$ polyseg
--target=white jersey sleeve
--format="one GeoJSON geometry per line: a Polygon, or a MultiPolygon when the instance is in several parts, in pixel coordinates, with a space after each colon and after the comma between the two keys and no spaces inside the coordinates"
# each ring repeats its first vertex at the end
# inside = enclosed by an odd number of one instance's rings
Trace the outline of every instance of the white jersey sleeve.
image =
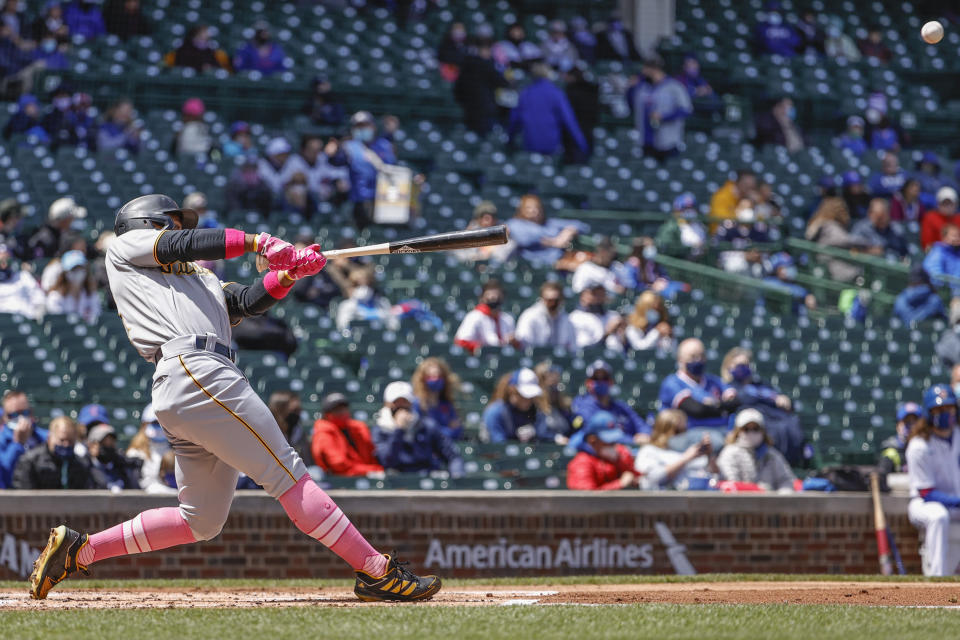
{"type": "Polygon", "coordinates": [[[166,231],[144,229],[140,230],[133,230],[115,238],[110,243],[107,254],[114,260],[127,263],[139,267],[160,267],[161,264],[157,256],[157,245],[159,240],[166,231]]]}
{"type": "Polygon", "coordinates": [[[905,453],[906,457],[910,491],[912,496],[918,495],[920,491],[936,487],[936,466],[938,462],[933,455],[928,442],[920,437],[915,437],[910,440],[905,453]]]}

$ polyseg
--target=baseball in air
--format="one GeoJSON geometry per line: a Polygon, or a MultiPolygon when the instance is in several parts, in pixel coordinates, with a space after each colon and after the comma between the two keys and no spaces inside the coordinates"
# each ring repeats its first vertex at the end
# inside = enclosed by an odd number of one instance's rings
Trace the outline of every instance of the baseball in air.
{"type": "Polygon", "coordinates": [[[922,26],[921,33],[922,39],[929,44],[935,44],[941,41],[944,35],[944,29],[941,23],[937,21],[929,21],[922,26]]]}

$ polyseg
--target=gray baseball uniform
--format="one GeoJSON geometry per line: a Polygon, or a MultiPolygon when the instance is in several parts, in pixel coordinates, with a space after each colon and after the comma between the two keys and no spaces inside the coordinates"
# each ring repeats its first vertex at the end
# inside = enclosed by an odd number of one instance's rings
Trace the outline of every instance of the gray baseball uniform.
{"type": "Polygon", "coordinates": [[[216,230],[163,231],[134,230],[113,239],[106,254],[106,268],[111,290],[130,340],[144,359],[157,363],[152,386],[152,404],[175,453],[181,512],[198,539],[210,539],[218,534],[228,514],[240,470],[277,498],[307,472],[304,464],[282,434],[272,414],[236,366],[230,349],[232,324],[262,312],[278,300],[268,295],[261,282],[248,287],[220,281],[212,272],[182,258],[208,256],[211,237],[216,245],[216,230]],[[208,253],[198,246],[206,244],[208,253]]]}

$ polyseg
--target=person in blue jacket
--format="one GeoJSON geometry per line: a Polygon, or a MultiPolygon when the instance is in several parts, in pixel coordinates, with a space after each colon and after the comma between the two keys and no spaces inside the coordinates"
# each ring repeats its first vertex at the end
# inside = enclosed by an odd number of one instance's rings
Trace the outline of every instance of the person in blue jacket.
{"type": "Polygon", "coordinates": [[[454,478],[463,476],[464,464],[457,447],[437,424],[427,416],[418,414],[413,407],[415,400],[412,386],[408,382],[396,381],[389,384],[384,390],[384,406],[377,412],[371,434],[377,457],[384,469],[402,472],[425,472],[445,470],[454,478]]]}
{"type": "Polygon", "coordinates": [[[939,287],[949,287],[953,297],[960,296],[960,227],[952,224],[946,224],[941,231],[941,241],[936,243],[931,247],[923,261],[924,270],[929,275],[933,285],[939,287]]]}
{"type": "Polygon", "coordinates": [[[106,34],[106,29],[102,13],[97,3],[89,0],[74,0],[64,9],[64,21],[69,29],[71,37],[80,36],[89,40],[106,34]]]}
{"type": "Polygon", "coordinates": [[[538,378],[535,372],[528,368],[523,368],[503,376],[500,380],[490,402],[483,414],[483,422],[490,442],[520,441],[525,442],[536,441],[556,442],[556,434],[550,430],[545,411],[543,392],[538,378]]]}
{"type": "Polygon", "coordinates": [[[511,113],[508,132],[511,142],[519,132],[523,131],[523,148],[527,151],[550,155],[562,152],[563,133],[565,129],[584,156],[588,153],[589,147],[577,121],[566,94],[550,80],[551,70],[546,64],[539,63],[534,65],[532,72],[535,80],[520,93],[517,105],[511,113]]]}
{"type": "Polygon", "coordinates": [[[272,41],[269,25],[261,21],[254,24],[254,37],[236,52],[233,63],[234,71],[258,71],[266,76],[284,70],[284,61],[286,57],[284,51],[280,45],[272,41]]]}
{"type": "Polygon", "coordinates": [[[28,399],[25,393],[16,389],[9,389],[3,393],[0,432],[0,489],[11,488],[14,468],[21,455],[28,450],[45,444],[48,438],[48,431],[38,428],[28,399]]]}
{"type": "Polygon", "coordinates": [[[756,30],[756,40],[761,52],[789,57],[797,55],[798,49],[802,43],[802,39],[796,29],[791,25],[784,22],[780,9],[779,2],[769,2],[767,18],[764,22],[758,23],[756,30]]]}
{"type": "Polygon", "coordinates": [[[572,403],[572,410],[575,416],[574,427],[578,429],[589,423],[596,414],[602,411],[614,416],[618,428],[636,444],[644,444],[649,441],[651,428],[628,404],[615,398],[613,394],[613,370],[610,364],[603,360],[598,359],[589,365],[586,370],[587,378],[586,383],[587,393],[577,396],[572,403]]]}
{"type": "Polygon", "coordinates": [[[521,199],[514,216],[507,223],[511,239],[516,245],[521,258],[538,266],[553,266],[571,246],[574,239],[580,233],[589,231],[589,226],[581,221],[546,217],[541,199],[533,194],[525,194],[521,199]]]}
{"type": "Polygon", "coordinates": [[[904,323],[909,324],[923,321],[929,318],[945,318],[947,313],[942,300],[932,285],[929,274],[925,270],[922,264],[914,265],[911,269],[907,287],[897,295],[894,304],[893,311],[904,323]]]}
{"type": "Polygon", "coordinates": [[[332,166],[347,166],[349,173],[350,187],[349,198],[353,206],[353,217],[358,230],[362,230],[372,222],[378,170],[383,164],[396,164],[397,160],[392,141],[392,131],[388,130],[384,135],[377,136],[376,124],[372,115],[366,111],[357,111],[350,119],[351,137],[336,148],[336,144],[328,146],[326,150],[332,166]]]}

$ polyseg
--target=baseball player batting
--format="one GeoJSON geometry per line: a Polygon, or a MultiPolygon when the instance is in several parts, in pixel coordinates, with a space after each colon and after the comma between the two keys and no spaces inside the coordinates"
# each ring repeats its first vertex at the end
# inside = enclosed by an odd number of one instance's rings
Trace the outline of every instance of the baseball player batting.
{"type": "Polygon", "coordinates": [[[283,298],[297,279],[319,273],[326,261],[317,244],[298,251],[292,245],[266,233],[251,234],[235,229],[196,229],[198,214],[164,195],[154,194],[133,199],[118,210],[115,223],[116,237],[105,256],[109,283],[129,338],[142,357],[156,365],[152,388],[152,405],[175,454],[179,507],[154,508],[104,531],[87,535],[62,525],[53,529],[31,575],[31,598],[42,600],[57,583],[80,571],[87,574],[89,565],[117,556],[142,553],[213,538],[219,534],[228,515],[240,470],[278,500],[296,526],[344,559],[356,572],[355,594],[363,601],[416,601],[431,598],[442,586],[437,576],[418,577],[395,559],[374,549],[329,496],[312,481],[300,457],[285,439],[272,415],[235,364],[236,354],[231,348],[231,328],[247,317],[262,314],[283,298]],[[267,260],[270,271],[253,285],[226,283],[192,261],[236,258],[248,252],[255,252],[267,260]]]}

